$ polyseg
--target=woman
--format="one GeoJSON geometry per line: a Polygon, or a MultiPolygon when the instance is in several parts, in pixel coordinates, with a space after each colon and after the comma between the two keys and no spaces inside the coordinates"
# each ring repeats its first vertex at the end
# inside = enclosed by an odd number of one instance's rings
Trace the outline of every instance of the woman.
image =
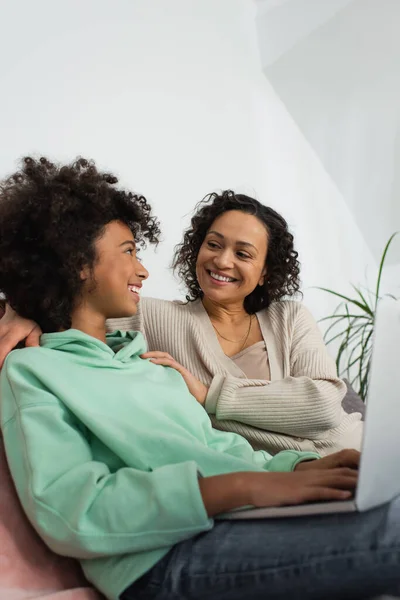
{"type": "Polygon", "coordinates": [[[111,600],[150,600],[264,598],[267,589],[269,599],[363,597],[400,588],[400,502],[365,513],[290,520],[214,523],[212,516],[244,505],[273,506],[325,499],[347,499],[357,482],[358,452],[351,450],[320,459],[314,454],[286,450],[272,457],[263,451],[255,451],[240,435],[214,430],[204,410],[188,391],[183,378],[173,369],[161,367],[139,357],[145,349],[143,335],[134,332],[106,334],[106,319],[135,314],[146,270],[136,256],[136,244],[157,241],[158,227],[145,198],[115,188],[116,178],[98,172],[93,164],[81,159],[74,164],[58,167],[43,158],[39,162],[26,157],[22,170],[0,184],[0,287],[8,302],[24,317],[36,320],[44,332],[38,348],[19,349],[8,356],[1,374],[1,424],[9,465],[23,508],[39,534],[54,551],[78,558],[88,578],[111,600]]]}
{"type": "MultiPolygon", "coordinates": [[[[156,363],[171,366],[183,375],[192,393],[205,408],[216,428],[241,434],[257,449],[264,449],[272,453],[291,448],[317,452],[323,455],[348,447],[360,449],[362,433],[361,414],[346,415],[341,405],[346,391],[345,383],[338,379],[335,366],[327,351],[316,323],[303,304],[283,299],[297,294],[299,287],[299,262],[286,221],[272,209],[247,196],[226,191],[221,194],[210,194],[198,207],[175,255],[174,266],[188,290],[187,304],[147,298],[142,299],[140,314],[136,318],[109,322],[108,329],[139,329],[145,334],[150,352],[145,355],[156,363]]],[[[33,324],[13,320],[2,324],[3,333],[19,341],[31,332],[33,324]]]]}

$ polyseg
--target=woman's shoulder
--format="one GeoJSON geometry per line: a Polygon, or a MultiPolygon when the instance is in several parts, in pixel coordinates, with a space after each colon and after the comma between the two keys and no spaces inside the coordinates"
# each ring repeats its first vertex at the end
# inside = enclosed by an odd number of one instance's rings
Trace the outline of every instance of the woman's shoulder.
{"type": "Polygon", "coordinates": [[[273,302],[266,308],[257,313],[259,318],[272,321],[278,320],[287,324],[288,327],[292,326],[303,321],[309,322],[314,320],[309,310],[302,302],[294,300],[278,300],[280,301],[273,302]]]}
{"type": "Polygon", "coordinates": [[[167,300],[158,298],[148,297],[143,297],[140,302],[142,311],[146,311],[147,312],[151,311],[174,312],[187,312],[189,304],[185,301],[181,300],[167,300]]]}
{"type": "Polygon", "coordinates": [[[172,339],[187,339],[190,331],[193,325],[193,319],[188,304],[181,301],[174,301],[148,297],[141,300],[141,306],[142,324],[146,339],[150,349],[156,349],[170,352],[171,354],[177,351],[170,346],[172,339]]]}
{"type": "Polygon", "coordinates": [[[299,314],[304,312],[308,312],[308,310],[302,302],[294,300],[280,300],[272,302],[268,307],[263,309],[257,314],[262,315],[292,315],[295,317],[299,314]]]}

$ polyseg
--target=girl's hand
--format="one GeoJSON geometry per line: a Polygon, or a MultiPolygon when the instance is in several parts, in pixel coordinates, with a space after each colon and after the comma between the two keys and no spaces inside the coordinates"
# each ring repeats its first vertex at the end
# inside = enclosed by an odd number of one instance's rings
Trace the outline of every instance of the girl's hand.
{"type": "Polygon", "coordinates": [[[154,351],[152,352],[148,352],[142,355],[141,358],[146,359],[150,359],[150,362],[156,364],[170,367],[178,371],[182,376],[190,392],[202,406],[204,406],[206,398],[208,392],[208,388],[188,371],[188,370],[176,361],[167,352],[154,351]]]}
{"type": "Polygon", "coordinates": [[[328,500],[343,500],[351,498],[356,487],[358,474],[353,468],[336,468],[329,470],[312,470],[303,472],[255,474],[252,491],[251,503],[256,507],[291,505],[328,500]]]}
{"type": "Polygon", "coordinates": [[[208,515],[212,517],[220,513],[244,506],[263,507],[273,507],[303,504],[309,502],[346,500],[352,498],[356,486],[358,473],[354,469],[342,468],[327,470],[312,470],[304,472],[240,472],[200,478],[199,485],[204,504],[208,515]]]}
{"type": "Polygon", "coordinates": [[[24,340],[26,346],[39,346],[39,339],[42,332],[38,325],[35,322],[19,317],[16,312],[7,305],[6,306],[4,315],[0,320],[0,370],[3,365],[5,358],[18,344],[24,340]]]}
{"type": "Polygon", "coordinates": [[[358,469],[361,455],[359,451],[352,449],[345,449],[327,456],[323,458],[310,461],[305,461],[300,463],[296,466],[295,471],[302,471],[326,469],[348,468],[356,470],[358,469]]]}

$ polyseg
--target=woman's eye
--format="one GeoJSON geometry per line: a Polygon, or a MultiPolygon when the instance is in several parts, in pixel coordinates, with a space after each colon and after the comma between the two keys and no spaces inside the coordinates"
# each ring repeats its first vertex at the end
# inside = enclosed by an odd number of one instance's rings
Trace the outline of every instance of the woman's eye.
{"type": "Polygon", "coordinates": [[[237,251],[237,256],[239,256],[239,258],[247,259],[252,258],[247,254],[239,251],[238,253],[237,251]]]}
{"type": "Polygon", "coordinates": [[[132,248],[130,248],[125,251],[125,252],[130,255],[132,256],[134,253],[134,249],[132,248]]]}
{"type": "Polygon", "coordinates": [[[213,242],[208,242],[208,247],[213,249],[218,248],[220,247],[215,243],[213,242]]]}

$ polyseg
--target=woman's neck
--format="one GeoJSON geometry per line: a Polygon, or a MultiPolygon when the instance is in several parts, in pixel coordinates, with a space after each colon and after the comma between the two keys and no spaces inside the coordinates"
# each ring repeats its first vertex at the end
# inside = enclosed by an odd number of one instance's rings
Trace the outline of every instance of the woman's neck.
{"type": "Polygon", "coordinates": [[[203,297],[202,300],[203,305],[210,319],[217,322],[230,324],[234,325],[243,323],[243,321],[247,319],[249,315],[244,308],[243,303],[235,303],[224,305],[215,302],[207,298],[203,297]]]}
{"type": "Polygon", "coordinates": [[[79,330],[105,343],[106,341],[106,320],[104,316],[91,310],[87,307],[79,307],[73,313],[71,319],[71,328],[79,330]]]}

